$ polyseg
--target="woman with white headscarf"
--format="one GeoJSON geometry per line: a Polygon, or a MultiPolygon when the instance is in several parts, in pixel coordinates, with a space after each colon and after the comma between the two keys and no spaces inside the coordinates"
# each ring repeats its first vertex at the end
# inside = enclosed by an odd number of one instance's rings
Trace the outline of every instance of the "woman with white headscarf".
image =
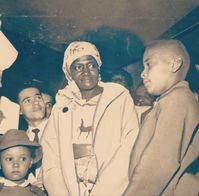
{"type": "Polygon", "coordinates": [[[128,170],[130,153],[138,134],[138,122],[133,102],[128,90],[120,85],[112,83],[104,83],[100,81],[99,69],[102,64],[99,53],[95,46],[88,42],[72,42],[66,50],[64,55],[63,70],[68,81],[68,85],[63,89],[58,91],[56,98],[56,103],[53,109],[41,142],[43,147],[44,154],[43,161],[43,166],[44,184],[50,196],[55,195],[121,195],[128,184],[128,170]]]}

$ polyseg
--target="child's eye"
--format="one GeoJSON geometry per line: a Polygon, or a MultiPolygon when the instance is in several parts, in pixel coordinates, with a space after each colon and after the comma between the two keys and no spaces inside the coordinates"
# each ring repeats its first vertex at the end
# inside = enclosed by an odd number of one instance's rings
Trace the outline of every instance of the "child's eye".
{"type": "Polygon", "coordinates": [[[148,70],[150,70],[152,67],[153,66],[151,62],[147,62],[144,64],[144,68],[148,70]]]}
{"type": "Polygon", "coordinates": [[[11,162],[13,160],[12,157],[6,157],[5,160],[9,162],[11,162]]]}
{"type": "Polygon", "coordinates": [[[149,62],[147,62],[146,65],[149,69],[151,67],[151,63],[149,62]]]}
{"type": "Polygon", "coordinates": [[[21,157],[20,160],[21,161],[23,162],[27,160],[27,157],[21,157]]]}

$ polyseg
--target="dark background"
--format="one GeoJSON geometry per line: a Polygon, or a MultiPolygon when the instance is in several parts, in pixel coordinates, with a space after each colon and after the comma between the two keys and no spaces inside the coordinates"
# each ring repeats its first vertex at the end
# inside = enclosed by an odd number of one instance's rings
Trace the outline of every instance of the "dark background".
{"type": "Polygon", "coordinates": [[[22,83],[31,80],[37,81],[54,93],[64,84],[64,76],[62,72],[62,63],[64,50],[71,41],[76,40],[87,40],[93,42],[99,50],[103,61],[102,71],[114,69],[138,62],[141,58],[143,50],[145,44],[155,39],[164,38],[175,38],[181,40],[187,48],[191,57],[191,69],[187,79],[190,83],[193,90],[199,92],[199,84],[198,79],[199,72],[195,68],[195,64],[199,64],[199,0],[141,0],[137,1],[129,0],[51,0],[0,0],[0,11],[2,23],[1,31],[3,31],[19,52],[19,56],[11,68],[5,71],[3,78],[3,93],[13,100],[17,88],[22,83]]]}

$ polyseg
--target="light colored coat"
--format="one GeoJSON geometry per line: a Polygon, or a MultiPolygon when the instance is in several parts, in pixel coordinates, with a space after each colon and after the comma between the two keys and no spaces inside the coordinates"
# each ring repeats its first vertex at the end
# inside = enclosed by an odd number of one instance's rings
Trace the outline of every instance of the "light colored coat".
{"type": "MultiPolygon", "coordinates": [[[[91,195],[120,195],[125,189],[128,184],[128,172],[130,153],[138,134],[138,121],[133,101],[127,89],[123,88],[121,85],[110,83],[101,83],[101,85],[104,89],[101,98],[97,107],[94,119],[93,131],[94,143],[94,148],[97,160],[99,170],[97,182],[92,190],[91,195]]],[[[72,106],[72,102],[69,102],[58,108],[57,103],[54,107],[41,142],[43,147],[44,154],[43,161],[44,184],[50,196],[59,195],[59,196],[72,195],[79,195],[79,189],[76,177],[72,144],[72,106]],[[63,107],[68,107],[68,112],[63,112],[63,107]]]]}
{"type": "Polygon", "coordinates": [[[199,143],[198,130],[195,130],[199,122],[199,108],[198,104],[185,81],[182,81],[177,84],[159,98],[159,99],[152,110],[145,119],[140,130],[139,135],[132,153],[130,168],[130,182],[127,189],[123,195],[136,196],[140,195],[145,196],[167,195],[171,196],[174,195],[175,188],[180,177],[188,166],[198,157],[199,153],[198,145],[199,143]],[[193,135],[196,137],[192,140],[193,135]]]}
{"type": "Polygon", "coordinates": [[[3,96],[1,97],[0,98],[0,109],[3,113],[3,117],[4,116],[1,122],[0,123],[0,133],[3,134],[8,130],[11,129],[18,129],[19,119],[19,105],[11,101],[7,98],[3,96]]]}

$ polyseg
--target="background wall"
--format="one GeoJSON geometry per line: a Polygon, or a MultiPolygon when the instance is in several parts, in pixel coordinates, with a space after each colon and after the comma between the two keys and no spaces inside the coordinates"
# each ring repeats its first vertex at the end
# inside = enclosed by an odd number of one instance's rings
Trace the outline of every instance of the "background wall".
{"type": "Polygon", "coordinates": [[[103,62],[103,69],[116,69],[139,61],[145,44],[157,38],[176,38],[181,40],[187,47],[191,55],[193,68],[188,77],[194,89],[198,90],[198,72],[194,69],[194,65],[198,63],[199,49],[199,40],[198,36],[199,26],[199,0],[141,0],[137,1],[131,0],[56,0],[36,0],[32,1],[22,0],[0,0],[0,12],[3,23],[1,28],[17,49],[19,52],[18,60],[13,64],[12,68],[6,71],[3,78],[4,86],[3,93],[13,99],[16,87],[22,83],[31,80],[39,81],[45,86],[49,88],[55,93],[62,85],[64,76],[61,69],[62,63],[63,53],[68,44],[73,40],[86,40],[91,41],[96,44],[101,54],[103,62]]]}

